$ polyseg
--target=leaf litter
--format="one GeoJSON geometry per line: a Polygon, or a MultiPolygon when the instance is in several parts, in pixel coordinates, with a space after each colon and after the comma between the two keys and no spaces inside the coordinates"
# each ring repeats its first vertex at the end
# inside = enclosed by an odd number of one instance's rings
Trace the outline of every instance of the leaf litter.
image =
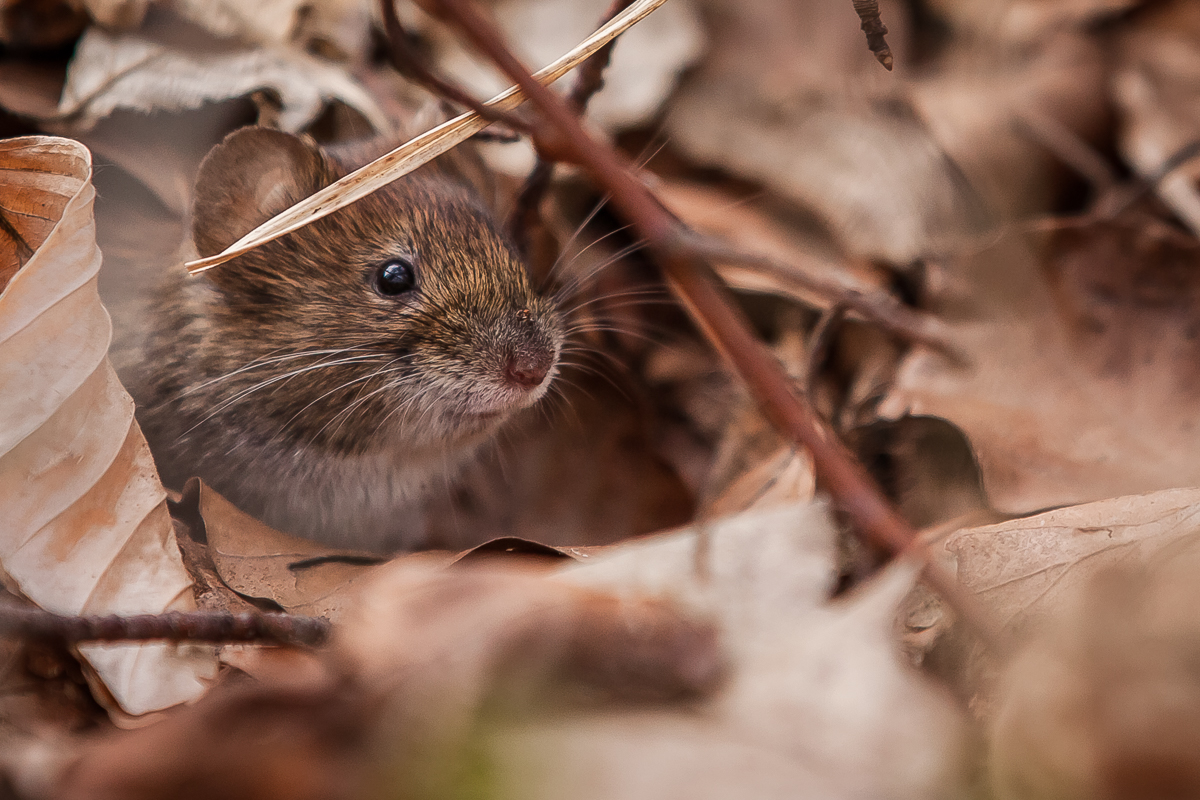
{"type": "MultiPolygon", "coordinates": [[[[94,295],[95,242],[88,230],[88,151],[50,137],[37,140],[62,163],[49,170],[23,162],[0,172],[0,330],[27,331],[48,315],[55,329],[0,357],[7,436],[0,504],[31,531],[69,527],[84,538],[37,550],[15,526],[0,539],[4,583],[19,599],[69,613],[201,608],[324,614],[335,620],[333,645],[321,652],[224,646],[217,680],[212,648],[142,643],[133,674],[82,646],[83,671],[67,650],[27,641],[3,650],[0,771],[21,797],[291,796],[640,796],[1055,797],[1191,796],[1196,790],[1194,570],[1195,302],[1195,9],[1187,2],[882,2],[896,73],[875,64],[849,2],[672,0],[621,39],[591,121],[643,167],[650,186],[691,227],[772,261],[732,260],[715,265],[778,360],[914,525],[929,525],[933,552],[1007,632],[1004,652],[982,650],[966,626],[917,584],[918,566],[857,545],[807,452],[777,434],[677,309],[647,256],[576,170],[564,166],[541,205],[541,249],[530,252],[533,273],[575,290],[568,302],[591,356],[565,372],[561,401],[521,420],[449,484],[437,503],[436,553],[380,558],[332,550],[267,529],[197,483],[167,504],[112,368],[102,365],[109,324],[94,295]],[[844,301],[897,302],[930,321],[953,348],[923,346],[844,301]],[[29,457],[79,474],[129,462],[130,470],[56,494],[29,457]],[[15,301],[44,261],[75,258],[45,283],[68,298],[15,301]],[[151,538],[136,545],[87,544],[132,526],[151,538]],[[200,702],[146,718],[133,717],[192,697],[212,685],[200,702]],[[121,725],[154,723],[123,733],[97,715],[98,699],[121,725]],[[74,250],[42,252],[75,229],[74,250]],[[83,517],[61,500],[97,500],[83,517]]],[[[149,270],[183,262],[191,177],[208,145],[252,120],[333,143],[423,120],[417,133],[453,116],[396,110],[397,81],[372,56],[371,6],[353,2],[229,3],[89,2],[51,27],[28,0],[0,3],[0,121],[8,129],[75,135],[97,158],[103,299],[119,322],[155,308],[130,288],[149,270]]],[[[498,0],[487,7],[535,67],[565,52],[601,19],[603,3],[498,0]]],[[[399,10],[433,66],[485,96],[506,85],[443,26],[403,2],[399,10]]],[[[513,207],[528,143],[479,145],[499,212],[513,207]]],[[[466,116],[396,151],[419,161],[486,127],[466,116]]],[[[396,157],[377,173],[390,177],[413,165],[396,157]]]]}

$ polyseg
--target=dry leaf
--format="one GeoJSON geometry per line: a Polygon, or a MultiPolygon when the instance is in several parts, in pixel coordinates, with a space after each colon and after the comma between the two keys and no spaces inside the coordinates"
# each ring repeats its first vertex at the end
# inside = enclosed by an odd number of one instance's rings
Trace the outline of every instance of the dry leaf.
{"type": "Polygon", "coordinates": [[[1139,4],[1143,0],[932,0],[931,6],[946,17],[953,26],[960,27],[984,42],[998,40],[1010,45],[1026,45],[1045,39],[1066,28],[1080,28],[1108,17],[1115,16],[1139,4]]]}
{"type": "Polygon", "coordinates": [[[1200,645],[1200,630],[1194,610],[1200,599],[1195,578],[1200,561],[1200,490],[1187,490],[1109,501],[1060,511],[999,531],[978,531],[971,543],[977,546],[989,536],[1007,546],[1024,539],[1016,574],[1027,572],[1035,559],[1043,562],[1042,574],[1013,578],[1013,590],[1024,593],[1025,615],[1038,613],[1018,654],[1004,668],[990,730],[989,771],[997,798],[1033,800],[1139,797],[1195,797],[1200,787],[1200,682],[1195,655],[1200,645]]]}
{"type": "Polygon", "coordinates": [[[203,523],[209,555],[221,579],[229,588],[246,597],[270,600],[291,613],[336,618],[357,582],[366,579],[381,559],[373,555],[337,550],[279,532],[239,510],[212,489],[193,478],[183,495],[193,503],[203,523]]]}
{"type": "Polygon", "coordinates": [[[1120,146],[1123,155],[1142,177],[1153,182],[1158,195],[1194,233],[1200,232],[1200,194],[1195,186],[1200,174],[1194,159],[1188,159],[1164,176],[1173,159],[1195,143],[1200,132],[1200,94],[1195,90],[1200,74],[1200,8],[1190,2],[1175,2],[1162,5],[1121,38],[1121,66],[1113,80],[1113,94],[1124,117],[1120,130],[1120,146]]]}
{"type": "Polygon", "coordinates": [[[188,797],[313,798],[458,797],[472,791],[498,790],[487,771],[477,775],[478,737],[494,717],[569,712],[581,702],[587,707],[657,703],[707,692],[721,676],[722,659],[710,627],[652,599],[628,601],[546,579],[542,570],[502,569],[494,563],[446,570],[415,556],[386,565],[373,576],[327,650],[301,659],[291,652],[258,659],[252,681],[228,681],[197,703],[149,729],[113,734],[79,746],[79,764],[61,776],[52,796],[83,799],[188,797]]]}
{"type": "Polygon", "coordinates": [[[733,796],[850,798],[855,797],[921,798],[961,796],[958,771],[964,732],[960,715],[949,698],[899,661],[893,636],[895,609],[914,581],[911,565],[897,565],[860,593],[833,603],[826,601],[834,580],[834,528],[824,507],[814,503],[743,514],[710,525],[612,548],[599,558],[567,568],[562,579],[635,596],[656,596],[713,617],[732,664],[730,682],[699,712],[606,714],[499,729],[490,742],[527,797],[631,798],[654,797],[724,798],[733,796]]]}
{"type": "MultiPolygon", "coordinates": [[[[839,258],[832,243],[819,231],[806,231],[793,214],[789,217],[768,198],[743,199],[719,190],[691,182],[664,180],[654,183],[655,195],[691,228],[748,252],[770,257],[797,270],[800,277],[867,295],[887,289],[888,274],[864,260],[839,258]]],[[[832,305],[829,295],[817,295],[809,287],[811,281],[791,280],[789,274],[779,274],[740,265],[718,264],[717,268],[723,279],[733,288],[750,292],[766,293],[797,300],[809,306],[824,309],[832,305]]]]}
{"type": "Polygon", "coordinates": [[[961,531],[947,538],[944,547],[956,557],[959,581],[978,595],[1007,627],[1041,616],[1052,615],[1099,572],[1122,563],[1139,563],[1200,530],[1200,489],[1177,489],[1148,494],[1117,498],[1067,508],[1009,522],[961,531]]]}
{"type": "Polygon", "coordinates": [[[894,388],[881,409],[884,416],[933,415],[948,419],[964,431],[977,454],[989,503],[1002,512],[1017,513],[1145,491],[1200,484],[1200,465],[1194,455],[1200,444],[1200,377],[1195,373],[1199,247],[1192,239],[1149,217],[1135,215],[1117,220],[1065,222],[1057,232],[1007,235],[993,246],[932,276],[930,295],[931,308],[952,325],[954,343],[966,354],[969,365],[959,365],[919,347],[901,363],[894,388]]]}
{"type": "Polygon", "coordinates": [[[65,0],[0,0],[0,44],[23,50],[53,49],[68,43],[79,35],[87,23],[87,16],[65,0]]]}
{"type": "MultiPolygon", "coordinates": [[[[864,45],[852,7],[841,0],[800,3],[777,0],[756,0],[734,4],[712,2],[707,5],[714,46],[702,64],[688,77],[670,103],[664,123],[673,143],[694,161],[758,181],[776,193],[811,210],[827,224],[841,245],[854,255],[878,257],[902,263],[948,247],[982,230],[987,221],[981,202],[956,165],[939,148],[891,76],[883,71],[864,45]],[[852,92],[838,90],[842,81],[857,88],[852,92]],[[839,84],[830,85],[829,75],[840,75],[839,84]]],[[[883,16],[894,29],[889,38],[902,66],[906,47],[902,12],[896,4],[883,3],[883,16]]]]}
{"type": "MultiPolygon", "coordinates": [[[[785,439],[765,417],[757,405],[747,396],[741,395],[716,447],[711,468],[708,473],[698,515],[698,519],[715,519],[751,509],[760,510],[782,505],[791,506],[813,500],[816,492],[816,477],[811,456],[806,450],[785,439]]],[[[808,349],[800,332],[793,330],[783,333],[783,340],[775,349],[778,360],[792,376],[803,371],[807,362],[808,349]]]]}
{"type": "Polygon", "coordinates": [[[1022,219],[1052,210],[1065,175],[1058,162],[1062,155],[1046,145],[1046,136],[1068,136],[1084,142],[1102,139],[1109,116],[1104,51],[1098,43],[1078,33],[1065,33],[1032,46],[1005,48],[969,40],[941,57],[928,73],[910,84],[912,102],[933,137],[966,176],[971,185],[999,220],[1022,219]]]}
{"type": "MultiPolygon", "coordinates": [[[[106,357],[112,326],[95,290],[101,255],[95,244],[90,156],[79,143],[48,137],[26,137],[0,142],[0,213],[5,229],[0,238],[0,362],[0,403],[6,423],[0,437],[0,503],[8,520],[0,544],[0,562],[10,586],[43,607],[59,613],[149,613],[193,608],[190,580],[181,563],[161,487],[148,448],[133,418],[133,403],[119,383],[106,357]]],[[[216,668],[212,649],[151,644],[80,647],[121,710],[138,715],[197,697],[216,668]]]]}
{"type": "Polygon", "coordinates": [[[82,36],[72,60],[55,119],[48,120],[71,132],[85,131],[120,108],[144,113],[193,109],[212,102],[246,96],[261,90],[270,90],[280,101],[278,128],[299,132],[317,118],[331,100],[341,102],[359,112],[376,131],[389,130],[388,121],[367,92],[339,68],[296,49],[259,47],[244,49],[216,46],[199,35],[186,43],[171,39],[167,32],[150,30],[119,34],[92,27],[82,36]]]}

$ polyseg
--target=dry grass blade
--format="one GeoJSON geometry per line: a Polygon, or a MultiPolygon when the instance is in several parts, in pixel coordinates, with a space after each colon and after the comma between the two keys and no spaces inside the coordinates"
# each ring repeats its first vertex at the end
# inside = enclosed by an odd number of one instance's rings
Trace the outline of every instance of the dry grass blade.
{"type": "MultiPolygon", "coordinates": [[[[270,219],[217,255],[190,262],[186,266],[191,275],[199,274],[346,206],[439,156],[491,124],[474,112],[467,112],[415,138],[270,219]]],[[[552,83],[582,63],[626,30],[664,4],[667,0],[637,0],[571,51],[534,75],[542,83],[552,83]]],[[[525,94],[516,87],[511,87],[485,104],[503,111],[509,111],[525,101],[525,94]]]]}

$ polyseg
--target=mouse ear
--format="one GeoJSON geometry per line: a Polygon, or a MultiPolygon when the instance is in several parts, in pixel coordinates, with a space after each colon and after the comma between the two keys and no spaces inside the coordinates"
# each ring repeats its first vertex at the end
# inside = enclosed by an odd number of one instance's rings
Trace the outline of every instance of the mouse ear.
{"type": "Polygon", "coordinates": [[[249,126],[233,132],[207,154],[199,169],[194,198],[192,232],[198,252],[203,258],[218,253],[269,218],[323,187],[333,180],[329,165],[316,146],[296,136],[276,130],[249,126]]]}

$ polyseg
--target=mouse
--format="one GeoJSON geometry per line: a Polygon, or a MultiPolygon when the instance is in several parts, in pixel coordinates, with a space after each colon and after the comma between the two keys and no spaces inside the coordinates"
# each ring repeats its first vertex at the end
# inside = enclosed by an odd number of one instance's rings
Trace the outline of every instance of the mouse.
{"type": "MultiPolygon", "coordinates": [[[[553,298],[535,291],[522,260],[473,186],[433,163],[332,214],[193,278],[179,265],[155,292],[138,375],[127,382],[164,486],[176,488],[195,475],[247,513],[281,531],[341,548],[387,553],[421,548],[427,503],[507,420],[545,397],[557,375],[565,337],[564,317],[553,298]]],[[[298,136],[262,126],[235,130],[209,152],[197,171],[190,232],[197,255],[215,255],[274,215],[347,174],[356,166],[343,153],[298,136]]]]}

